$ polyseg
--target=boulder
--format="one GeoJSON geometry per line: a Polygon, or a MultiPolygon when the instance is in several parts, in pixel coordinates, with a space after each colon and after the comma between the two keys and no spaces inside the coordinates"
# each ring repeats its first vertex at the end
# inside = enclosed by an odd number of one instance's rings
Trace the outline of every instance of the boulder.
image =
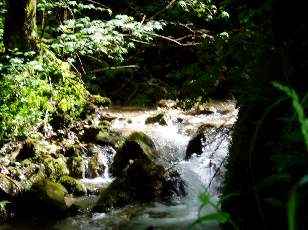
{"type": "Polygon", "coordinates": [[[96,204],[94,207],[94,211],[104,212],[108,211],[112,208],[118,208],[128,204],[139,202],[147,202],[153,200],[158,200],[170,202],[174,196],[182,196],[186,195],[184,182],[176,171],[172,170],[167,170],[162,166],[149,161],[145,159],[137,159],[130,162],[123,175],[112,182],[106,189],[102,191],[96,204]]]}
{"type": "Polygon", "coordinates": [[[21,188],[21,184],[17,181],[4,174],[0,173],[0,197],[13,197],[17,195],[20,192],[21,188]]]}
{"type": "Polygon", "coordinates": [[[165,117],[165,114],[163,113],[159,113],[157,114],[156,114],[147,118],[145,121],[145,124],[151,124],[158,123],[159,125],[166,126],[167,124],[165,117]]]}
{"type": "Polygon", "coordinates": [[[162,108],[176,108],[177,106],[177,102],[169,99],[163,99],[158,102],[158,106],[162,108]]]}
{"type": "Polygon", "coordinates": [[[73,178],[69,176],[62,176],[59,180],[58,182],[65,187],[69,194],[72,194],[78,196],[85,195],[87,192],[86,187],[80,182],[74,178],[73,178]]]}
{"type": "Polygon", "coordinates": [[[68,192],[64,186],[59,183],[54,182],[44,178],[44,179],[38,181],[34,184],[29,192],[31,195],[31,200],[27,201],[30,202],[37,203],[34,205],[39,205],[43,207],[45,206],[46,211],[49,212],[48,207],[52,210],[56,209],[57,210],[64,210],[68,209],[68,206],[66,205],[64,197],[68,194],[68,192]]]}
{"type": "Polygon", "coordinates": [[[99,152],[96,152],[90,159],[88,165],[88,175],[90,178],[94,178],[99,176],[103,174],[106,168],[106,163],[104,159],[103,153],[99,152]]]}
{"type": "Polygon", "coordinates": [[[67,162],[67,166],[69,170],[69,175],[76,178],[84,178],[86,173],[85,164],[83,158],[79,155],[77,154],[73,156],[69,158],[68,158],[67,162]]]}
{"type": "Polygon", "coordinates": [[[113,162],[111,166],[111,173],[115,176],[120,176],[122,173],[123,169],[125,169],[128,164],[130,160],[140,159],[144,159],[149,161],[150,162],[157,158],[158,154],[154,143],[149,136],[141,132],[134,132],[128,136],[122,146],[117,152],[114,158],[113,162]]]}
{"type": "Polygon", "coordinates": [[[206,130],[207,130],[214,127],[213,126],[208,124],[205,124],[200,126],[190,140],[187,147],[185,157],[186,160],[190,158],[193,154],[201,155],[202,153],[203,145],[206,139],[205,134],[206,130]]]}

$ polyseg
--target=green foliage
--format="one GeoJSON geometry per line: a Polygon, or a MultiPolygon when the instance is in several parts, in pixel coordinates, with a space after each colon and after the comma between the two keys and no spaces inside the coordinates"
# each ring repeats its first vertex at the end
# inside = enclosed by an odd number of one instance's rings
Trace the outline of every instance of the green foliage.
{"type": "Polygon", "coordinates": [[[301,103],[299,97],[294,89],[282,85],[276,82],[274,82],[273,85],[280,90],[286,93],[292,100],[292,104],[295,111],[298,117],[298,120],[301,126],[301,131],[304,138],[307,150],[308,152],[308,118],[305,117],[304,107],[301,103]]]}
{"type": "Polygon", "coordinates": [[[196,226],[202,223],[209,221],[215,221],[221,224],[224,224],[228,222],[231,223],[234,229],[238,230],[238,227],[234,224],[230,218],[229,214],[222,211],[220,207],[221,204],[224,199],[223,197],[217,204],[213,202],[211,196],[205,193],[201,193],[199,197],[200,201],[201,201],[201,205],[199,209],[199,216],[197,220],[190,225],[189,229],[193,229],[196,226]],[[205,207],[209,208],[209,207],[213,209],[215,211],[212,213],[201,216],[201,212],[205,207]]]}
{"type": "Polygon", "coordinates": [[[4,27],[4,19],[6,11],[5,6],[5,1],[1,0],[0,3],[0,52],[2,52],[4,48],[3,46],[2,35],[3,37],[4,27]]]}
{"type": "Polygon", "coordinates": [[[6,200],[2,200],[4,201],[0,201],[0,212],[4,210],[5,210],[6,205],[10,203],[12,203],[6,200]]]}
{"type": "Polygon", "coordinates": [[[69,114],[73,117],[79,116],[82,111],[88,104],[87,99],[88,93],[78,78],[70,72],[69,65],[59,60],[50,51],[46,50],[42,56],[34,58],[35,52],[22,53],[15,50],[11,55],[4,56],[5,64],[0,65],[1,76],[0,87],[0,121],[1,131],[0,140],[2,141],[8,138],[12,139],[30,137],[38,137],[42,135],[37,132],[38,127],[47,125],[51,113],[58,111],[69,114]]]}
{"type": "Polygon", "coordinates": [[[108,21],[92,20],[88,17],[76,19],[71,19],[66,21],[59,28],[62,33],[51,46],[58,54],[66,56],[74,57],[76,53],[83,55],[88,55],[94,53],[104,55],[109,58],[118,61],[123,61],[124,59],[123,55],[127,54],[129,48],[134,48],[135,45],[132,39],[139,39],[143,41],[150,41],[155,30],[160,30],[164,24],[156,21],[150,21],[145,24],[142,24],[134,20],[134,18],[126,15],[116,15],[114,18],[108,21]]]}

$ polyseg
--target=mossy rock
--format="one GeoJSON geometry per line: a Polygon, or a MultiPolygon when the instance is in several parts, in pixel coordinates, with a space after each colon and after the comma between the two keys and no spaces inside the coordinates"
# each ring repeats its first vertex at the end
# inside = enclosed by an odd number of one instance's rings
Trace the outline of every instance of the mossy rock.
{"type": "Polygon", "coordinates": [[[69,171],[69,175],[76,178],[84,178],[85,176],[85,163],[83,159],[79,154],[75,154],[74,156],[68,158],[67,163],[67,164],[69,171]]]}
{"type": "Polygon", "coordinates": [[[125,169],[128,164],[130,160],[139,159],[145,159],[149,161],[150,162],[157,158],[158,157],[158,153],[157,151],[154,143],[149,136],[141,132],[133,132],[132,134],[127,137],[123,145],[122,146],[117,152],[114,158],[113,162],[111,166],[111,171],[114,176],[118,176],[122,174],[122,170],[125,169]]]}
{"type": "Polygon", "coordinates": [[[103,158],[102,153],[97,152],[91,157],[88,164],[89,176],[90,178],[94,178],[99,176],[103,174],[106,168],[105,162],[104,162],[103,158]]]}
{"type": "Polygon", "coordinates": [[[94,125],[87,127],[84,129],[84,133],[82,137],[82,140],[86,142],[95,142],[99,141],[97,138],[98,135],[106,137],[108,137],[108,135],[110,131],[110,123],[106,121],[104,122],[103,122],[99,125],[94,125]]]}
{"type": "Polygon", "coordinates": [[[125,173],[110,184],[106,189],[102,191],[94,208],[94,211],[106,212],[112,209],[110,208],[118,208],[132,203],[141,202],[147,202],[154,200],[170,201],[175,195],[182,196],[186,195],[185,188],[185,184],[178,173],[172,170],[168,171],[162,166],[149,161],[145,159],[135,159],[137,160],[132,160],[125,170],[125,173]]]}
{"type": "Polygon", "coordinates": [[[55,181],[60,178],[60,177],[65,175],[69,175],[69,171],[66,164],[65,159],[63,155],[58,155],[60,156],[56,159],[52,158],[54,157],[48,156],[46,157],[43,162],[45,167],[45,172],[47,176],[50,180],[55,181]]]}
{"type": "Polygon", "coordinates": [[[34,139],[28,139],[24,141],[21,148],[15,157],[16,157],[16,161],[18,161],[20,162],[26,159],[29,159],[35,157],[36,154],[45,154],[49,151],[45,147],[36,140],[34,139]]]}
{"type": "Polygon", "coordinates": [[[13,197],[17,195],[20,191],[22,186],[21,185],[19,182],[13,179],[8,176],[1,173],[0,174],[0,197],[13,197]]]}
{"type": "Polygon", "coordinates": [[[112,208],[119,208],[136,201],[136,196],[135,198],[136,191],[135,189],[129,182],[126,178],[117,178],[104,190],[100,193],[99,198],[95,205],[94,206],[93,210],[96,212],[104,212],[111,211],[112,208]]]}
{"type": "Polygon", "coordinates": [[[165,115],[164,113],[159,113],[157,114],[149,117],[145,120],[145,124],[151,124],[158,123],[159,125],[166,126],[167,124],[166,120],[165,115]]]}
{"type": "Polygon", "coordinates": [[[106,97],[103,97],[99,95],[92,95],[91,98],[91,102],[95,105],[100,106],[107,107],[111,105],[111,101],[110,98],[106,97]]]}
{"type": "Polygon", "coordinates": [[[72,194],[78,196],[85,195],[87,192],[86,187],[80,182],[74,178],[69,176],[63,176],[59,179],[58,183],[62,184],[67,190],[69,194],[72,194]]]}
{"type": "Polygon", "coordinates": [[[30,193],[40,201],[43,203],[51,206],[57,208],[64,210],[68,208],[65,202],[64,196],[65,197],[68,193],[68,192],[64,186],[59,183],[46,179],[44,179],[37,182],[33,185],[31,190],[30,193]]]}

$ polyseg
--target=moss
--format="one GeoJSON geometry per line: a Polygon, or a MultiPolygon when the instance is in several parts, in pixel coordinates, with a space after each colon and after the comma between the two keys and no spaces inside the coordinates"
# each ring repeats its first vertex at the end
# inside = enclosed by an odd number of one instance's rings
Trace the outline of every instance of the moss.
{"type": "Polygon", "coordinates": [[[70,175],[77,178],[84,178],[85,176],[85,166],[84,161],[80,155],[76,153],[75,154],[75,155],[69,158],[67,163],[69,170],[69,175],[70,175]]]}
{"type": "Polygon", "coordinates": [[[69,176],[62,176],[59,180],[58,182],[64,186],[67,189],[68,193],[78,196],[83,195],[85,195],[87,191],[84,185],[80,182],[74,178],[69,176]]]}
{"type": "Polygon", "coordinates": [[[67,193],[68,195],[68,192],[64,186],[59,183],[54,182],[47,179],[43,179],[34,184],[32,189],[32,193],[41,201],[50,205],[58,207],[62,209],[66,209],[67,207],[64,198],[67,193]]]}
{"type": "Polygon", "coordinates": [[[56,159],[52,158],[51,156],[47,156],[44,160],[43,162],[45,167],[45,172],[47,176],[50,180],[55,181],[62,176],[70,174],[69,173],[69,171],[66,165],[64,156],[62,155],[60,155],[60,157],[56,159]]]}
{"type": "Polygon", "coordinates": [[[128,136],[123,145],[118,151],[114,158],[111,168],[112,173],[116,176],[121,174],[123,169],[126,168],[126,167],[129,162],[129,160],[140,159],[144,159],[149,161],[153,161],[158,155],[154,142],[145,134],[141,132],[134,132],[129,136],[128,136]]]}
{"type": "Polygon", "coordinates": [[[134,187],[130,184],[127,182],[129,181],[122,178],[118,178],[112,182],[106,189],[102,191],[97,202],[96,203],[94,207],[94,211],[99,212],[104,212],[109,211],[113,208],[118,208],[133,202],[135,201],[135,196],[136,192],[134,187]]]}
{"type": "Polygon", "coordinates": [[[101,95],[92,95],[91,98],[92,103],[98,106],[101,106],[106,107],[111,105],[111,101],[110,98],[99,96],[101,95]]]}
{"type": "Polygon", "coordinates": [[[145,124],[150,124],[157,123],[161,125],[167,125],[165,118],[165,117],[164,113],[159,113],[157,114],[147,118],[145,121],[145,124]]]}

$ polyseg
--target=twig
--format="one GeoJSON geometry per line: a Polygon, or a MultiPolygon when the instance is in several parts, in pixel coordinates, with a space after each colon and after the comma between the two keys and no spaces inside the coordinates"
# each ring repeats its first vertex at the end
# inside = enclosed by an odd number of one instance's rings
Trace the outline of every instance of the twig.
{"type": "Polygon", "coordinates": [[[148,45],[153,45],[151,43],[139,40],[131,38],[130,39],[130,40],[135,42],[148,45]]]}
{"type": "Polygon", "coordinates": [[[127,68],[139,68],[139,66],[137,65],[127,65],[123,66],[117,66],[109,67],[98,69],[93,70],[87,73],[95,73],[102,72],[108,70],[124,69],[127,68]]]}
{"type": "Polygon", "coordinates": [[[147,15],[144,15],[142,21],[139,23],[142,25],[144,23],[146,16],[147,15]]]}
{"type": "Polygon", "coordinates": [[[87,0],[87,1],[101,6],[105,8],[110,8],[108,7],[105,5],[103,5],[103,4],[93,0],[87,0]]]}
{"type": "Polygon", "coordinates": [[[183,46],[183,44],[172,38],[157,34],[153,33],[152,35],[156,37],[164,39],[172,42],[175,43],[180,46],[183,46]]]}

